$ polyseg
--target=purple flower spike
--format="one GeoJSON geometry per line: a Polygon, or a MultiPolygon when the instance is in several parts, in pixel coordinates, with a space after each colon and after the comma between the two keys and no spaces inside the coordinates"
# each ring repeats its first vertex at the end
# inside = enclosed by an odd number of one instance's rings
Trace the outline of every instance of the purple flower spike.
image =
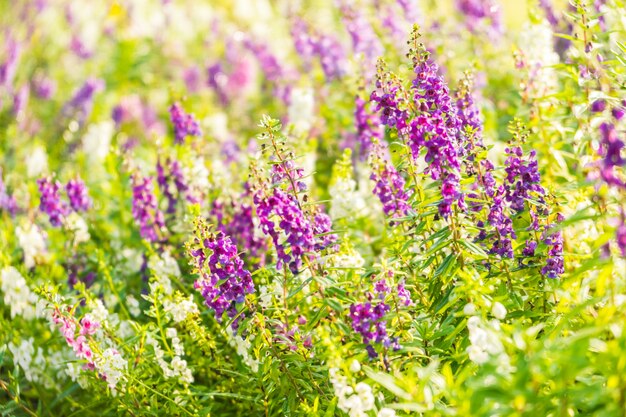
{"type": "MultiPolygon", "coordinates": [[[[250,272],[245,269],[236,247],[229,237],[220,232],[214,234],[209,232],[204,222],[199,222],[196,238],[193,243],[188,245],[189,252],[193,259],[198,273],[202,276],[194,284],[195,288],[200,292],[205,300],[205,304],[215,312],[215,316],[218,322],[222,321],[225,312],[229,318],[235,318],[238,314],[237,304],[243,303],[247,294],[251,294],[255,291],[250,272]]],[[[232,322],[232,328],[236,330],[240,316],[232,322]]]]}
{"type": "Polygon", "coordinates": [[[87,189],[83,181],[80,178],[69,180],[66,186],[66,190],[70,204],[73,210],[78,212],[81,211],[87,211],[92,205],[92,201],[88,194],[87,189]]]}
{"type": "Polygon", "coordinates": [[[174,127],[175,137],[175,142],[179,144],[184,143],[186,136],[194,136],[198,137],[202,135],[202,132],[198,123],[192,114],[187,114],[179,103],[175,103],[169,108],[172,123],[174,127]]]}
{"type": "Polygon", "coordinates": [[[48,214],[50,222],[54,227],[60,227],[65,216],[69,214],[70,210],[66,203],[61,200],[59,192],[61,185],[58,181],[54,181],[47,177],[45,177],[38,180],[37,182],[40,194],[40,210],[45,213],[48,214]]]}
{"type": "Polygon", "coordinates": [[[138,174],[133,175],[133,204],[132,213],[134,218],[140,229],[140,233],[143,239],[153,242],[158,240],[158,232],[164,225],[164,217],[162,212],[158,209],[157,200],[153,192],[152,177],[145,178],[138,174]]]}

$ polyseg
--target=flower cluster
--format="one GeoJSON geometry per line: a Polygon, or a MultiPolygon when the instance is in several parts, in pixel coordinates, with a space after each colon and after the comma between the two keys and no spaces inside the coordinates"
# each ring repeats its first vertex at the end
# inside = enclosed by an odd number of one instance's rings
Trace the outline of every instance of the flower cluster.
{"type": "Polygon", "coordinates": [[[83,181],[79,178],[75,178],[67,182],[66,189],[70,205],[73,210],[77,212],[83,211],[87,211],[92,205],[92,201],[88,194],[87,189],[83,181]]]}
{"type": "Polygon", "coordinates": [[[359,155],[361,160],[365,159],[371,154],[373,141],[382,141],[382,132],[380,128],[380,121],[377,114],[372,114],[366,110],[366,101],[357,95],[356,100],[355,116],[356,136],[359,146],[359,155]]]}
{"type": "Polygon", "coordinates": [[[159,236],[159,231],[165,226],[163,213],[159,210],[156,197],[153,192],[152,177],[143,177],[138,172],[133,175],[132,181],[133,191],[133,202],[132,213],[134,218],[140,229],[140,233],[143,238],[153,242],[158,240],[159,236]]]}
{"type": "Polygon", "coordinates": [[[191,136],[200,137],[202,134],[200,127],[193,114],[189,114],[185,112],[180,103],[176,102],[170,106],[169,110],[170,114],[170,118],[174,128],[175,140],[176,143],[180,144],[184,143],[186,137],[191,136]]]}
{"type": "Polygon", "coordinates": [[[232,327],[237,328],[239,319],[237,305],[244,302],[246,294],[254,294],[254,286],[250,272],[246,269],[237,251],[237,247],[233,244],[230,238],[221,232],[211,233],[204,221],[198,219],[196,229],[196,236],[193,241],[188,244],[188,253],[192,257],[195,270],[201,277],[193,285],[203,296],[208,307],[215,311],[215,317],[220,322],[225,312],[233,320],[232,327]]]}
{"type": "Polygon", "coordinates": [[[87,189],[83,181],[78,178],[70,180],[65,187],[69,201],[69,204],[61,199],[60,192],[62,186],[60,182],[48,177],[42,177],[37,182],[40,194],[40,210],[48,215],[51,224],[56,227],[60,226],[73,209],[74,212],[86,211],[92,206],[92,201],[88,194],[87,189]]]}
{"type": "Polygon", "coordinates": [[[0,210],[6,210],[12,217],[17,213],[18,207],[14,197],[7,192],[6,186],[3,180],[2,174],[2,170],[0,167],[0,210]]]}
{"type": "Polygon", "coordinates": [[[57,227],[61,225],[65,216],[69,213],[69,207],[63,200],[62,202],[59,192],[62,184],[47,177],[39,179],[37,182],[40,194],[40,210],[48,215],[51,225],[57,227]]]}
{"type": "Polygon", "coordinates": [[[370,178],[375,184],[373,192],[379,199],[383,206],[384,214],[393,218],[401,217],[407,214],[411,208],[408,201],[412,194],[412,190],[405,190],[405,180],[389,160],[387,155],[388,151],[386,147],[380,142],[376,141],[372,146],[373,149],[370,155],[370,164],[372,168],[370,178]]]}
{"type": "Polygon", "coordinates": [[[257,260],[260,265],[265,264],[265,253],[267,249],[267,243],[260,230],[257,224],[257,220],[253,212],[253,206],[245,201],[250,197],[250,187],[246,184],[244,193],[237,199],[233,199],[230,203],[228,207],[218,201],[214,201],[211,213],[217,224],[217,229],[228,235],[239,248],[246,253],[246,257],[250,259],[257,260]]]}

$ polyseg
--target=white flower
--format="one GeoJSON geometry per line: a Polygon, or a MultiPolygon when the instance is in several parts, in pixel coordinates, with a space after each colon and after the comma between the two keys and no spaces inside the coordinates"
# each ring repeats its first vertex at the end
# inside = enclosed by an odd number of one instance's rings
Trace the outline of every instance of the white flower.
{"type": "Polygon", "coordinates": [[[170,327],[166,329],[166,337],[172,339],[176,337],[177,337],[177,332],[176,328],[174,328],[170,327]]]}
{"type": "Polygon", "coordinates": [[[396,414],[395,410],[388,408],[383,408],[378,412],[377,417],[395,417],[396,415],[396,414]]]}
{"type": "Polygon", "coordinates": [[[100,299],[96,299],[92,302],[90,302],[90,306],[92,310],[91,313],[91,318],[95,321],[101,323],[108,319],[109,313],[103,303],[100,299]]]}
{"type": "Polygon", "coordinates": [[[24,228],[18,226],[15,231],[19,245],[22,249],[24,253],[24,263],[27,268],[32,268],[35,264],[36,258],[44,254],[46,249],[45,240],[45,236],[35,224],[31,224],[24,228]]]}
{"type": "Polygon", "coordinates": [[[87,131],[83,138],[82,144],[83,152],[92,162],[99,161],[105,158],[109,152],[111,140],[116,126],[112,120],[108,120],[95,124],[88,125],[87,131]]]}
{"type": "Polygon", "coordinates": [[[37,295],[32,292],[28,286],[24,278],[17,269],[11,266],[4,268],[0,274],[0,288],[4,294],[4,304],[11,307],[11,319],[21,315],[27,320],[34,319],[36,311],[35,307],[38,301],[37,295]]]}
{"type": "Polygon", "coordinates": [[[472,315],[476,314],[476,308],[474,304],[473,303],[469,303],[464,306],[463,313],[466,315],[472,315]]]}
{"type": "Polygon", "coordinates": [[[37,145],[28,155],[26,161],[27,175],[31,178],[38,177],[42,174],[45,173],[48,169],[47,153],[43,147],[37,145]]]}
{"type": "Polygon", "coordinates": [[[90,238],[87,225],[84,219],[76,212],[72,212],[69,216],[66,217],[66,222],[68,229],[74,233],[74,244],[77,245],[84,242],[88,242],[90,238]]]}
{"type": "Polygon", "coordinates": [[[349,368],[351,372],[355,373],[360,371],[361,367],[361,365],[358,360],[354,359],[351,363],[349,368]]]}
{"type": "Polygon", "coordinates": [[[507,312],[506,308],[499,302],[495,302],[492,307],[492,312],[493,316],[497,318],[499,320],[504,320],[506,316],[507,312]]]}
{"type": "Polygon", "coordinates": [[[179,323],[186,319],[188,314],[195,314],[199,313],[197,306],[194,302],[192,297],[190,294],[189,298],[184,298],[179,302],[175,302],[168,300],[164,301],[163,306],[166,313],[171,316],[175,323],[179,323]]]}
{"type": "Polygon", "coordinates": [[[367,205],[362,193],[356,189],[357,184],[352,178],[340,178],[328,188],[331,196],[331,205],[329,213],[333,220],[344,218],[351,218],[357,216],[367,214],[367,205]]]}
{"type": "Polygon", "coordinates": [[[128,308],[131,315],[135,317],[139,316],[140,313],[139,302],[132,294],[130,294],[126,296],[126,303],[128,308]]]}
{"type": "Polygon", "coordinates": [[[153,272],[159,285],[161,285],[165,293],[169,295],[172,291],[170,277],[175,278],[180,278],[180,270],[177,262],[168,252],[164,252],[160,257],[156,255],[151,256],[148,263],[148,266],[153,272]]]}
{"type": "Polygon", "coordinates": [[[288,118],[290,123],[293,124],[295,133],[298,134],[307,132],[311,128],[314,117],[314,91],[310,88],[294,88],[291,93],[290,98],[290,102],[288,110],[288,118]]]}
{"type": "Polygon", "coordinates": [[[106,380],[110,389],[114,390],[119,382],[123,377],[123,373],[126,369],[127,365],[127,361],[123,358],[117,350],[112,348],[107,348],[102,354],[102,356],[97,357],[95,362],[97,370],[106,376],[106,380]]]}

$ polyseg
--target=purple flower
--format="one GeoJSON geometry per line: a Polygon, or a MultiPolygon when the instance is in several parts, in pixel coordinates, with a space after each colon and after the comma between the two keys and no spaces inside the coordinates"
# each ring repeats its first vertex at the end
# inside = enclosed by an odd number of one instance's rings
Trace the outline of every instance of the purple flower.
{"type": "Polygon", "coordinates": [[[405,216],[411,210],[408,200],[411,195],[411,190],[404,190],[405,184],[404,178],[400,175],[391,162],[387,159],[387,155],[384,153],[386,149],[381,143],[375,142],[373,146],[373,151],[370,157],[370,164],[372,168],[372,172],[370,178],[375,184],[373,192],[379,199],[383,206],[383,210],[386,215],[393,218],[405,216]]]}
{"type": "Polygon", "coordinates": [[[372,142],[375,139],[379,141],[382,140],[382,134],[380,122],[378,115],[369,113],[366,109],[366,101],[357,96],[356,98],[355,121],[357,136],[357,140],[359,144],[359,154],[361,160],[365,160],[371,152],[372,142]]]}
{"type": "Polygon", "coordinates": [[[50,223],[55,227],[61,226],[64,217],[69,214],[70,210],[66,203],[61,200],[59,192],[61,185],[58,181],[54,181],[47,177],[42,177],[37,182],[40,194],[40,210],[48,215],[50,223]]]}
{"type": "Polygon", "coordinates": [[[313,229],[317,241],[315,245],[315,250],[320,251],[328,247],[337,241],[338,237],[335,233],[331,233],[332,227],[332,222],[330,216],[322,212],[317,212],[314,217],[314,222],[313,229]]]}
{"type": "Polygon", "coordinates": [[[606,101],[602,99],[598,99],[600,100],[595,100],[591,105],[591,111],[595,113],[603,112],[606,109],[607,105],[606,101]]]}
{"type": "Polygon", "coordinates": [[[157,200],[153,192],[152,177],[142,177],[138,172],[133,177],[133,204],[132,213],[134,218],[140,229],[140,233],[143,239],[153,242],[158,240],[158,231],[165,226],[163,213],[158,208],[157,200]]]}
{"type": "MultiPolygon", "coordinates": [[[[236,247],[229,237],[220,232],[210,233],[204,222],[199,222],[197,227],[196,234],[193,244],[188,244],[188,251],[194,261],[196,271],[201,277],[195,282],[194,286],[202,295],[205,300],[205,304],[214,311],[216,318],[220,323],[225,312],[229,318],[235,318],[238,314],[237,304],[243,303],[246,295],[254,293],[254,285],[249,271],[245,269],[236,247]]],[[[232,322],[232,328],[236,330],[240,316],[232,322]]]]}
{"type": "Polygon", "coordinates": [[[232,200],[229,207],[231,211],[227,212],[225,207],[216,200],[213,202],[213,206],[211,211],[212,217],[216,221],[218,230],[222,231],[225,235],[229,236],[238,247],[245,251],[247,260],[253,259],[259,265],[264,265],[265,261],[265,253],[267,249],[267,243],[265,238],[259,236],[256,232],[258,228],[254,221],[253,210],[253,206],[245,202],[250,199],[250,189],[246,186],[246,191],[237,199],[232,200]]]}
{"type": "Polygon", "coordinates": [[[626,161],[622,156],[622,150],[625,145],[623,140],[619,138],[617,130],[612,123],[605,122],[600,125],[601,141],[598,153],[603,158],[600,163],[600,173],[601,177],[607,184],[621,188],[626,187],[626,183],[615,173],[615,168],[624,166],[626,161]]]}
{"type": "Polygon", "coordinates": [[[504,197],[505,189],[502,185],[497,191],[493,198],[488,216],[489,223],[495,230],[495,238],[490,252],[498,255],[502,257],[513,258],[512,240],[517,237],[513,229],[513,224],[511,219],[505,212],[504,197]]]}
{"type": "Polygon", "coordinates": [[[17,204],[13,196],[9,195],[6,189],[6,186],[3,180],[2,172],[2,168],[0,168],[0,209],[5,210],[12,216],[16,214],[18,210],[17,204]]]}
{"type": "Polygon", "coordinates": [[[405,286],[405,285],[404,281],[399,282],[397,288],[398,297],[401,303],[405,305],[405,306],[409,306],[413,305],[413,301],[412,301],[410,292],[408,290],[405,286]]]}
{"type": "Polygon", "coordinates": [[[57,89],[57,85],[54,79],[43,76],[34,79],[34,90],[36,95],[40,98],[44,100],[48,100],[53,97],[57,89]]]}
{"type": "Polygon", "coordinates": [[[87,211],[92,205],[92,201],[88,194],[87,188],[84,183],[80,178],[69,180],[66,186],[66,190],[70,205],[74,211],[78,212],[81,211],[87,211]]]}
{"type": "Polygon", "coordinates": [[[489,20],[486,28],[492,38],[495,38],[502,34],[503,30],[501,13],[500,8],[495,0],[457,0],[456,3],[459,10],[465,15],[466,19],[465,21],[467,26],[470,31],[475,32],[486,25],[484,20],[489,20]]]}
{"type": "Polygon", "coordinates": [[[619,225],[616,231],[616,241],[619,248],[623,257],[626,257],[626,217],[622,211],[620,226],[619,225]]]}
{"type": "Polygon", "coordinates": [[[255,193],[254,200],[262,231],[271,237],[277,252],[277,269],[282,268],[283,264],[287,264],[292,273],[297,274],[301,267],[303,255],[314,251],[316,243],[313,227],[303,212],[294,196],[277,187],[273,189],[269,196],[264,197],[259,193],[255,193]],[[279,219],[278,226],[287,237],[285,242],[281,242],[279,230],[272,217],[276,215],[279,219]]]}
{"type": "MultiPolygon", "coordinates": [[[[543,236],[543,241],[549,248],[548,253],[548,257],[546,261],[546,265],[542,268],[541,273],[549,278],[553,279],[557,278],[564,273],[563,244],[563,239],[561,231],[555,232],[551,232],[552,226],[547,226],[543,236]]],[[[559,214],[557,217],[557,222],[563,221],[563,217],[559,214]]]]}
{"type": "Polygon", "coordinates": [[[386,325],[385,315],[391,308],[385,303],[381,301],[376,304],[372,304],[371,302],[361,303],[351,305],[349,313],[349,317],[352,323],[353,330],[361,335],[363,341],[367,346],[367,350],[370,357],[376,357],[376,352],[371,343],[376,343],[381,344],[385,347],[390,347],[392,342],[388,335],[386,325]]]}
{"type": "Polygon", "coordinates": [[[301,19],[295,18],[291,29],[291,33],[296,51],[304,62],[304,66],[306,70],[310,69],[312,63],[313,57],[317,56],[319,60],[326,79],[330,81],[342,77],[346,71],[345,53],[339,41],[330,35],[324,34],[317,32],[314,33],[309,25],[301,19]]]}
{"type": "Polygon", "coordinates": [[[528,240],[522,252],[523,256],[528,257],[532,257],[535,255],[535,251],[537,247],[537,242],[533,240],[528,240]]]}
{"type": "Polygon", "coordinates": [[[89,78],[74,94],[70,101],[65,106],[65,112],[73,111],[78,113],[80,122],[83,123],[91,114],[95,94],[104,90],[105,84],[103,80],[95,78],[89,78]]]}
{"type": "Polygon", "coordinates": [[[21,46],[10,34],[5,41],[6,51],[6,61],[0,64],[0,85],[6,88],[7,90],[11,88],[16,73],[19,60],[21,53],[21,46]]]}
{"type": "Polygon", "coordinates": [[[356,54],[363,54],[368,65],[367,66],[372,68],[377,58],[383,53],[383,49],[379,39],[372,27],[360,9],[350,6],[350,2],[341,0],[340,5],[342,16],[346,29],[351,37],[353,49],[356,54]]]}
{"type": "Polygon", "coordinates": [[[505,152],[508,156],[505,164],[506,180],[505,178],[506,190],[505,197],[513,210],[518,211],[524,210],[526,200],[537,197],[539,202],[543,202],[543,197],[546,193],[544,188],[540,184],[540,175],[538,169],[538,163],[536,159],[536,151],[532,150],[527,158],[523,158],[523,152],[520,146],[519,147],[506,148],[505,152]]]}
{"type": "Polygon", "coordinates": [[[187,114],[179,103],[175,102],[169,109],[171,120],[174,127],[175,139],[175,143],[182,144],[187,136],[193,136],[198,137],[202,135],[200,127],[193,114],[187,114]]]}

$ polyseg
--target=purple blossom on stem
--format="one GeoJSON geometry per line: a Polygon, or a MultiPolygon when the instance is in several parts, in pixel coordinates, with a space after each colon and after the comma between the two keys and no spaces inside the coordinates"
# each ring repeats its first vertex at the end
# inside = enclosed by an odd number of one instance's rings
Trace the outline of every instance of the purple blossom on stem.
{"type": "Polygon", "coordinates": [[[361,11],[362,10],[350,6],[350,2],[344,1],[340,1],[340,7],[344,23],[352,42],[353,51],[357,54],[363,54],[367,62],[372,68],[375,61],[382,54],[383,49],[379,39],[369,22],[361,11]]]}
{"type": "Polygon", "coordinates": [[[3,178],[2,168],[0,168],[0,209],[5,210],[13,217],[18,211],[18,207],[14,197],[8,194],[3,178]]]}
{"type": "Polygon", "coordinates": [[[160,158],[157,162],[156,168],[157,176],[157,183],[161,191],[168,201],[168,207],[166,211],[167,214],[171,214],[176,212],[176,205],[181,197],[186,197],[187,200],[193,203],[195,200],[194,196],[188,193],[189,187],[183,173],[181,165],[178,161],[170,158],[166,158],[165,165],[162,164],[160,158]]]}
{"type": "Polygon", "coordinates": [[[198,137],[202,135],[200,127],[193,114],[187,114],[179,103],[175,102],[169,109],[171,120],[174,127],[175,139],[175,143],[182,144],[187,136],[193,136],[198,137]]]}
{"type": "Polygon", "coordinates": [[[616,241],[621,253],[623,257],[626,257],[626,216],[623,210],[620,217],[620,223],[616,231],[616,241]]]}
{"type": "Polygon", "coordinates": [[[499,4],[494,0],[456,0],[457,7],[466,17],[465,24],[471,32],[476,32],[484,26],[487,30],[492,39],[500,36],[503,32],[502,18],[499,4]],[[484,21],[488,21],[487,25],[484,21]]]}
{"type": "Polygon", "coordinates": [[[66,203],[61,200],[59,192],[61,187],[60,183],[47,177],[42,177],[37,182],[40,194],[40,210],[48,215],[50,223],[55,227],[60,227],[65,216],[69,214],[70,210],[66,203]]]}
{"type": "Polygon", "coordinates": [[[380,128],[380,121],[377,114],[370,114],[366,109],[366,101],[357,96],[356,98],[355,121],[357,137],[357,140],[359,144],[359,154],[361,160],[365,160],[371,151],[373,140],[382,140],[382,132],[380,128]]]}
{"type": "MultiPolygon", "coordinates": [[[[205,300],[205,304],[215,312],[215,316],[218,322],[222,321],[224,313],[232,319],[238,316],[237,304],[243,303],[246,295],[254,293],[254,284],[249,271],[245,269],[236,247],[229,237],[220,232],[210,233],[204,222],[198,222],[197,234],[193,244],[188,245],[189,253],[195,262],[196,271],[201,277],[195,282],[194,286],[202,295],[205,300]]],[[[234,320],[231,327],[236,330],[241,316],[234,320]]]]}
{"type": "Polygon", "coordinates": [[[384,214],[393,218],[405,216],[411,208],[408,202],[411,193],[410,189],[405,191],[405,183],[404,179],[398,172],[391,162],[387,159],[387,155],[384,153],[386,149],[379,142],[375,142],[373,146],[373,151],[370,157],[370,164],[372,167],[372,172],[370,178],[375,184],[373,192],[382,202],[384,214]]]}
{"type": "Polygon", "coordinates": [[[267,244],[266,239],[256,233],[258,227],[255,223],[253,213],[253,206],[245,202],[250,198],[250,190],[246,183],[245,192],[237,199],[233,199],[230,204],[230,213],[226,213],[226,208],[218,200],[214,201],[211,213],[217,224],[217,228],[232,239],[235,244],[247,254],[246,259],[253,259],[258,260],[258,264],[262,266],[265,262],[265,253],[267,249],[267,244]],[[229,218],[226,214],[230,214],[229,218]]]}
{"type": "Polygon", "coordinates": [[[65,110],[68,111],[76,111],[79,115],[79,120],[83,123],[90,115],[92,110],[94,97],[96,93],[98,93],[104,90],[105,84],[103,80],[95,78],[89,78],[74,94],[70,101],[66,103],[65,110]]]}
{"type": "Polygon", "coordinates": [[[622,156],[622,151],[625,146],[624,141],[619,138],[617,130],[612,123],[605,122],[600,125],[601,141],[598,152],[602,159],[600,163],[600,176],[607,184],[621,188],[626,188],[626,184],[615,171],[616,168],[622,167],[626,164],[626,160],[622,156]]]}
{"type": "MultiPolygon", "coordinates": [[[[552,226],[547,226],[543,236],[543,241],[549,248],[548,253],[548,257],[546,261],[546,265],[542,268],[541,273],[549,278],[553,279],[557,278],[564,273],[563,244],[563,239],[561,231],[551,232],[552,226]]],[[[557,217],[557,222],[561,222],[563,219],[562,215],[558,214],[557,217]]]]}
{"type": "Polygon", "coordinates": [[[385,316],[390,309],[388,305],[381,301],[374,305],[370,302],[354,304],[350,307],[349,317],[352,323],[353,330],[361,335],[363,341],[368,347],[367,351],[370,357],[376,357],[376,350],[370,345],[373,343],[379,343],[386,347],[390,346],[392,342],[389,337],[387,332],[385,316]]]}
{"type": "Polygon", "coordinates": [[[73,210],[77,212],[82,211],[87,211],[92,205],[92,201],[89,195],[86,187],[84,183],[80,178],[75,178],[77,179],[72,179],[67,183],[66,188],[67,195],[71,206],[73,210]]]}
{"type": "Polygon", "coordinates": [[[311,224],[302,211],[295,197],[279,188],[274,188],[269,196],[264,198],[260,193],[255,193],[254,200],[262,231],[271,237],[277,252],[277,270],[286,264],[293,273],[297,274],[301,267],[303,255],[314,251],[316,243],[315,235],[311,224]],[[282,243],[279,231],[273,219],[276,215],[279,220],[278,226],[286,236],[286,240],[282,243]]]}
{"type": "Polygon", "coordinates": [[[3,87],[9,91],[12,87],[13,80],[15,76],[21,53],[21,45],[13,37],[9,35],[5,42],[6,50],[6,61],[0,64],[0,87],[3,87]]]}
{"type": "Polygon", "coordinates": [[[514,257],[511,239],[516,239],[516,235],[513,229],[513,224],[510,218],[505,212],[504,197],[505,189],[502,185],[497,191],[493,198],[488,216],[489,223],[495,230],[495,238],[490,252],[498,255],[502,257],[512,258],[514,257]]]}
{"type": "Polygon", "coordinates": [[[158,234],[160,229],[164,227],[164,218],[163,214],[158,208],[157,199],[153,192],[152,177],[142,177],[138,172],[133,177],[133,204],[132,213],[134,218],[140,229],[140,233],[143,238],[149,241],[154,242],[158,240],[158,234]]]}
{"type": "Polygon", "coordinates": [[[524,211],[525,201],[537,196],[540,202],[544,201],[543,197],[546,193],[544,188],[540,184],[540,175],[538,169],[538,163],[536,159],[536,151],[531,151],[528,158],[524,159],[521,147],[517,146],[518,147],[506,148],[505,152],[508,156],[505,164],[506,180],[505,178],[506,190],[505,197],[514,211],[524,211]]]}
{"type": "Polygon", "coordinates": [[[330,35],[314,32],[306,22],[299,18],[295,18],[291,29],[291,33],[296,51],[303,61],[305,69],[308,71],[312,64],[313,57],[317,56],[319,60],[326,79],[330,81],[342,77],[346,73],[345,64],[345,52],[340,42],[330,35]]]}

